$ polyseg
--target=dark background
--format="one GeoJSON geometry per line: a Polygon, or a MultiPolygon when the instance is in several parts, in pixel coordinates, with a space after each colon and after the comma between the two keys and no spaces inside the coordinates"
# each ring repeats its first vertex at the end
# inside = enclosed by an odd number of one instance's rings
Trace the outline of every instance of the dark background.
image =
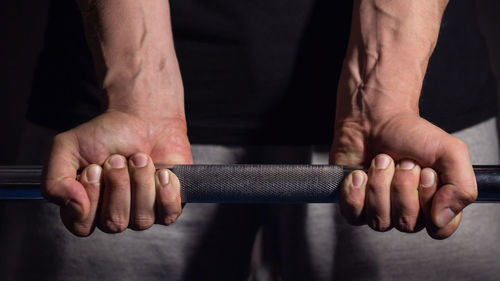
{"type": "MultiPolygon", "coordinates": [[[[0,109],[0,165],[14,164],[23,125],[27,99],[30,91],[35,63],[43,43],[43,35],[47,19],[48,7],[48,0],[17,0],[15,1],[4,1],[0,10],[0,37],[2,41],[0,45],[0,92],[1,96],[0,109]]],[[[482,31],[488,45],[491,64],[497,80],[499,90],[500,88],[500,0],[476,0],[478,17],[482,31]]]]}
{"type": "Polygon", "coordinates": [[[14,1],[3,1],[0,10],[0,36],[1,40],[0,49],[0,93],[1,97],[0,108],[0,165],[13,164],[15,160],[19,141],[21,135],[28,96],[30,92],[32,78],[37,56],[42,47],[44,31],[48,14],[48,0],[18,0],[14,1]]]}

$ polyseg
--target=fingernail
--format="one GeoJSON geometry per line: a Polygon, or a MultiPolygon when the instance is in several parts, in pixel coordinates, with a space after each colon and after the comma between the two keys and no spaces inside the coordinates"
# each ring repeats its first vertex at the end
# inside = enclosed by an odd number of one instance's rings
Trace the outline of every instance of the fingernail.
{"type": "Polygon", "coordinates": [[[124,157],[123,157],[119,155],[113,155],[108,161],[108,162],[112,168],[117,169],[123,168],[125,165],[125,161],[124,157]]]}
{"type": "Polygon", "coordinates": [[[424,187],[430,187],[434,185],[436,180],[435,174],[431,171],[426,169],[424,169],[421,174],[421,180],[420,178],[421,186],[424,187]]]}
{"type": "Polygon", "coordinates": [[[352,181],[353,187],[357,188],[361,187],[362,184],[364,180],[364,178],[363,174],[359,171],[354,171],[352,175],[352,181]]]}
{"type": "Polygon", "coordinates": [[[167,185],[169,182],[169,175],[167,171],[165,170],[160,170],[158,173],[158,178],[160,182],[161,185],[167,185]]]}
{"type": "Polygon", "coordinates": [[[444,227],[450,223],[451,221],[456,215],[450,208],[445,208],[445,209],[441,211],[442,212],[438,214],[437,221],[437,226],[440,228],[444,227]]]}
{"type": "Polygon", "coordinates": [[[134,166],[139,168],[144,167],[147,165],[147,157],[143,154],[137,154],[132,158],[132,162],[134,166]]]}
{"type": "Polygon", "coordinates": [[[81,215],[81,209],[80,205],[73,201],[69,201],[64,207],[66,211],[67,211],[69,216],[76,219],[80,219],[81,215]]]}
{"type": "Polygon", "coordinates": [[[101,167],[97,165],[91,165],[87,170],[87,175],[86,173],[87,181],[87,182],[91,183],[95,183],[99,182],[101,171],[101,167]]]}
{"type": "Polygon", "coordinates": [[[415,163],[411,160],[407,159],[405,159],[399,162],[399,168],[405,170],[411,170],[415,167],[415,163]]]}
{"type": "Polygon", "coordinates": [[[386,169],[388,167],[390,160],[387,156],[383,155],[378,155],[375,159],[375,168],[380,169],[386,169]]]}

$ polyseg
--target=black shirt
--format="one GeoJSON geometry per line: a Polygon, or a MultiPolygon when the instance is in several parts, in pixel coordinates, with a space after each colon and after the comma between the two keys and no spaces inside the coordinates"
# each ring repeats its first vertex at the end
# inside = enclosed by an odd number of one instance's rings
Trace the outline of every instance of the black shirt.
{"type": "MultiPolygon", "coordinates": [[[[172,24],[175,45],[185,88],[186,115],[190,140],[194,143],[250,144],[330,144],[332,139],[337,83],[348,39],[352,8],[351,1],[307,0],[206,1],[200,0],[172,0],[171,4],[172,24]]],[[[445,13],[437,47],[431,59],[424,84],[421,102],[422,116],[449,132],[470,126],[496,115],[495,83],[489,67],[486,49],[476,22],[473,1],[457,0],[450,3],[445,13]]],[[[68,129],[99,114],[99,93],[92,64],[91,55],[86,45],[79,11],[73,1],[53,0],[45,40],[45,45],[37,67],[28,113],[29,120],[42,125],[62,130],[68,129]]]]}

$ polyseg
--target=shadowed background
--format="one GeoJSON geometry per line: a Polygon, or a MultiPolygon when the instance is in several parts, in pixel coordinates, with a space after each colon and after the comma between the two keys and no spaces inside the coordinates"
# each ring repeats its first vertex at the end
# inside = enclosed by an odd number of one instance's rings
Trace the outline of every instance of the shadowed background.
{"type": "MultiPolygon", "coordinates": [[[[2,96],[0,104],[0,127],[2,131],[0,142],[0,165],[13,164],[15,161],[23,125],[27,101],[30,92],[34,69],[37,57],[43,45],[43,37],[48,14],[48,0],[18,0],[4,2],[0,11],[0,34],[2,41],[0,48],[0,92],[2,96]]],[[[500,37],[497,32],[500,28],[500,2],[495,0],[476,0],[479,22],[488,46],[492,69],[497,79],[498,89],[500,89],[500,37]]]]}

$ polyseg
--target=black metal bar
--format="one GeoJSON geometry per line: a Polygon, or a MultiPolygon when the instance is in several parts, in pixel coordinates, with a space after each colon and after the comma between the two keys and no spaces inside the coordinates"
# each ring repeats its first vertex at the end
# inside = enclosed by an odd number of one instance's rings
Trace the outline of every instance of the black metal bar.
{"type": "MultiPolygon", "coordinates": [[[[184,202],[306,202],[336,202],[338,198],[338,192],[341,181],[353,168],[329,165],[181,165],[171,167],[172,171],[178,176],[181,182],[181,196],[184,202]]],[[[43,199],[39,190],[42,170],[40,166],[0,166],[0,200],[38,200],[43,199]]],[[[478,186],[478,202],[500,202],[500,166],[473,166],[478,186]]]]}

